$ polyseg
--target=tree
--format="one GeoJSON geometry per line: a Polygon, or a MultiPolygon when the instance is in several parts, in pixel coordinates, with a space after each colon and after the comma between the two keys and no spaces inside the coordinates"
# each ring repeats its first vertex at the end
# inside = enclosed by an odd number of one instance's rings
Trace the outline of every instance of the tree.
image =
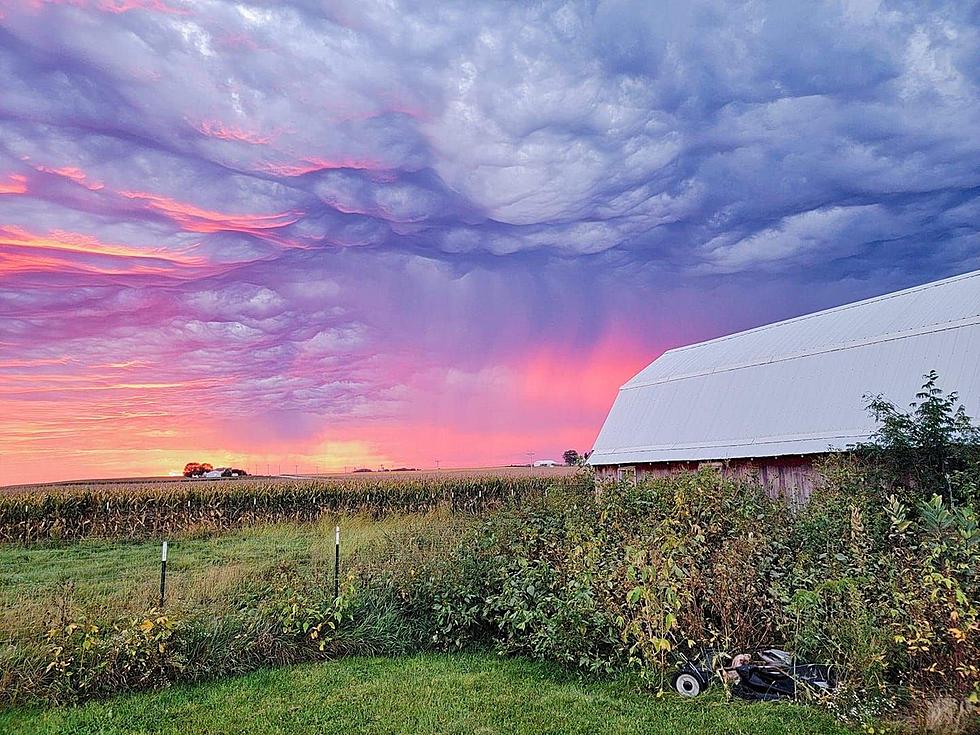
{"type": "Polygon", "coordinates": [[[566,465],[572,466],[578,463],[579,459],[579,455],[577,451],[573,449],[569,449],[563,453],[563,457],[566,465]]]}
{"type": "Polygon", "coordinates": [[[200,476],[214,469],[210,463],[191,462],[186,464],[183,473],[184,477],[189,477],[200,476]]]}
{"type": "Polygon", "coordinates": [[[980,427],[974,426],[956,392],[946,394],[938,385],[939,375],[931,370],[907,413],[879,395],[872,397],[866,407],[880,425],[868,443],[857,445],[856,450],[879,474],[882,481],[909,494],[928,499],[938,492],[953,502],[968,503],[976,501],[980,482],[980,427]]]}

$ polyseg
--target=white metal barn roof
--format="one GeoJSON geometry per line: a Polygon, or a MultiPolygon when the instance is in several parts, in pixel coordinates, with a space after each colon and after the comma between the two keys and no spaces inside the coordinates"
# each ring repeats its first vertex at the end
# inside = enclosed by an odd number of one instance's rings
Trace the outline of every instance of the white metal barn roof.
{"type": "Polygon", "coordinates": [[[867,394],[882,394],[901,408],[907,406],[923,382],[922,376],[934,369],[940,374],[940,388],[958,392],[971,417],[980,417],[980,275],[979,271],[668,351],[622,386],[588,459],[591,465],[738,458],[817,453],[841,449],[868,438],[876,428],[865,408],[867,394]]]}

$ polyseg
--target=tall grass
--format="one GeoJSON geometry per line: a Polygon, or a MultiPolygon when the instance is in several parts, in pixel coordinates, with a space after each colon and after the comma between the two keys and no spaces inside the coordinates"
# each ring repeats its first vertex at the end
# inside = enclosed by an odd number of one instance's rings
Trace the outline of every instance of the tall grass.
{"type": "Polygon", "coordinates": [[[472,516],[442,510],[428,514],[390,515],[375,521],[368,516],[323,518],[312,524],[263,525],[215,536],[183,538],[172,544],[166,608],[156,608],[159,549],[155,543],[88,539],[68,544],[0,547],[0,704],[35,700],[74,701],[126,691],[242,673],[264,666],[278,666],[351,654],[400,654],[422,646],[416,623],[404,611],[398,599],[380,590],[359,588],[354,579],[362,559],[375,559],[377,548],[407,535],[459,540],[475,522],[472,516]],[[333,599],[333,522],[342,526],[341,598],[333,599]]]}
{"type": "MultiPolygon", "coordinates": [[[[123,541],[90,537],[68,544],[0,545],[0,641],[16,641],[18,645],[67,620],[112,621],[148,610],[158,604],[160,547],[157,541],[123,541]]],[[[186,534],[170,540],[166,613],[183,616],[197,612],[216,618],[234,611],[248,588],[267,579],[277,569],[292,565],[308,577],[329,578],[334,566],[334,523],[342,526],[342,573],[346,573],[356,556],[366,548],[405,525],[435,524],[444,529],[451,520],[447,514],[413,517],[391,514],[377,522],[366,516],[341,517],[325,516],[313,523],[266,524],[204,536],[186,534]]]]}
{"type": "Polygon", "coordinates": [[[86,490],[0,497],[0,542],[35,543],[50,540],[73,540],[96,537],[136,540],[154,538],[191,529],[218,531],[259,523],[314,521],[325,513],[351,515],[365,513],[376,519],[392,513],[425,513],[443,507],[455,512],[476,513],[546,493],[550,486],[574,483],[576,478],[474,476],[470,477],[380,478],[374,481],[280,480],[206,484],[179,483],[174,486],[154,484],[134,484],[129,488],[94,486],[86,490]]]}

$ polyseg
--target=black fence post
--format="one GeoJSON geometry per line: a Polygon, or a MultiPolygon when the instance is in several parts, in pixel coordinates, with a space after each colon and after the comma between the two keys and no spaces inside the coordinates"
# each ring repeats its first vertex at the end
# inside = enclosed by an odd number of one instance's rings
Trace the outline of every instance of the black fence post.
{"type": "Polygon", "coordinates": [[[163,540],[161,555],[160,587],[159,606],[162,609],[164,605],[165,597],[166,572],[168,549],[168,542],[163,540]]]}
{"type": "Polygon", "coordinates": [[[340,560],[340,530],[339,524],[335,526],[335,581],[334,598],[335,602],[339,595],[339,582],[340,560]]]}

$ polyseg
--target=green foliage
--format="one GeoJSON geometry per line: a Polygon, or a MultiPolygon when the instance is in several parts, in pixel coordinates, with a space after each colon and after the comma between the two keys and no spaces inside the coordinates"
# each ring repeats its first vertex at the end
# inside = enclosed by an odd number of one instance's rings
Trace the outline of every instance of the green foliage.
{"type": "Polygon", "coordinates": [[[292,640],[307,642],[322,651],[333,641],[339,625],[349,616],[349,596],[346,592],[334,600],[329,592],[329,583],[311,587],[301,581],[293,568],[279,571],[276,578],[261,596],[261,611],[273,624],[271,630],[276,634],[292,640]]]}
{"type": "Polygon", "coordinates": [[[913,520],[904,506],[893,497],[887,509],[892,518],[892,555],[901,567],[915,569],[915,578],[897,578],[893,600],[896,622],[893,626],[895,642],[901,647],[922,687],[950,694],[972,689],[974,704],[980,699],[980,537],[975,514],[971,508],[950,508],[936,494],[931,500],[918,502],[918,518],[913,520]]]}
{"type": "Polygon", "coordinates": [[[955,392],[947,394],[938,386],[939,376],[933,371],[925,376],[925,382],[906,413],[880,395],[872,398],[868,404],[868,409],[879,424],[878,430],[868,443],[857,445],[857,454],[878,472],[882,483],[904,495],[905,499],[926,498],[939,491],[949,502],[976,503],[980,498],[980,427],[974,426],[955,392]]]}
{"type": "MultiPolygon", "coordinates": [[[[302,578],[295,569],[287,568],[279,571],[268,586],[257,595],[259,630],[271,640],[280,640],[313,650],[312,656],[323,654],[330,656],[353,653],[399,653],[410,649],[413,629],[395,600],[381,590],[370,588],[359,588],[349,580],[335,599],[332,595],[332,586],[324,579],[302,578]]],[[[309,658],[311,654],[307,652],[297,656],[300,660],[309,658]]]]}
{"type": "Polygon", "coordinates": [[[598,579],[586,560],[586,540],[575,536],[581,531],[578,506],[561,500],[537,507],[498,526],[490,524],[484,530],[484,536],[490,544],[491,559],[488,590],[482,612],[493,643],[503,652],[526,655],[589,671],[611,671],[622,657],[619,637],[612,610],[605,606],[598,579]]]}
{"type": "MultiPolygon", "coordinates": [[[[341,598],[333,600],[329,571],[286,566],[273,570],[261,584],[243,587],[238,610],[215,621],[193,615],[169,622],[165,640],[141,639],[141,622],[67,621],[47,644],[48,667],[31,688],[18,678],[17,692],[64,699],[246,671],[262,666],[360,653],[395,653],[421,649],[452,650],[478,647],[550,661],[583,673],[635,671],[649,684],[660,681],[679,651],[710,647],[734,653],[769,646],[785,647],[812,659],[835,664],[843,683],[830,705],[843,716],[864,722],[879,710],[938,693],[959,702],[980,700],[980,533],[973,508],[949,503],[938,492],[915,502],[880,495],[876,471],[853,459],[828,466],[827,481],[804,508],[791,509],[749,482],[730,479],[713,470],[600,488],[571,483],[517,499],[479,517],[445,512],[438,523],[406,520],[346,560],[341,598]]],[[[22,659],[16,671],[38,671],[22,659]]]]}
{"type": "MultiPolygon", "coordinates": [[[[570,490],[489,516],[445,558],[399,587],[400,598],[411,601],[413,620],[427,620],[431,643],[452,649],[476,643],[590,672],[613,671],[630,666],[655,683],[672,663],[678,649],[718,648],[732,653],[768,646],[783,646],[818,661],[834,663],[844,682],[833,705],[841,713],[859,720],[928,692],[968,699],[980,693],[980,631],[977,626],[980,556],[974,511],[951,506],[938,496],[911,509],[894,496],[885,504],[870,489],[864,494],[851,491],[873,485],[855,476],[857,465],[834,469],[839,485],[828,483],[805,508],[794,510],[767,498],[760,488],[707,470],[645,483],[605,487],[599,494],[570,490]]],[[[370,587],[377,575],[364,569],[361,583],[370,587]]]]}
{"type": "Polygon", "coordinates": [[[74,701],[124,690],[163,686],[179,679],[185,664],[185,658],[173,650],[173,638],[180,629],[179,623],[151,609],[146,616],[104,628],[94,624],[72,622],[49,631],[47,635],[46,657],[48,662],[45,670],[52,697],[62,701],[74,701]]]}
{"type": "Polygon", "coordinates": [[[87,620],[72,620],[47,632],[38,661],[18,660],[18,668],[10,671],[1,701],[14,702],[45,699],[57,702],[76,702],[126,691],[164,687],[181,681],[192,681],[245,672],[267,665],[283,665],[353,654],[401,654],[414,648],[412,624],[394,599],[375,590],[359,590],[350,582],[336,600],[327,592],[322,580],[299,577],[293,569],[285,568],[276,572],[268,583],[242,599],[241,609],[216,621],[199,614],[179,619],[150,610],[144,615],[100,625],[87,620]]]}

